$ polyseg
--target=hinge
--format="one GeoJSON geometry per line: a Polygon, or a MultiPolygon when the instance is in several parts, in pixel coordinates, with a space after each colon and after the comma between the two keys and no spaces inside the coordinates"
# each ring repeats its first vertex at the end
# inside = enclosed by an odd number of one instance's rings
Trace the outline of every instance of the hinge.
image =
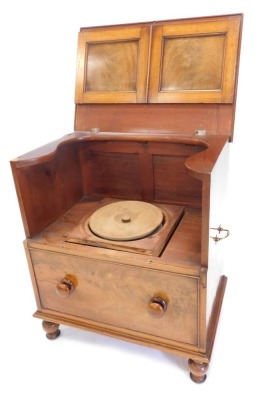
{"type": "Polygon", "coordinates": [[[204,129],[197,129],[199,130],[195,130],[195,134],[198,136],[205,136],[206,134],[206,130],[204,129]]]}

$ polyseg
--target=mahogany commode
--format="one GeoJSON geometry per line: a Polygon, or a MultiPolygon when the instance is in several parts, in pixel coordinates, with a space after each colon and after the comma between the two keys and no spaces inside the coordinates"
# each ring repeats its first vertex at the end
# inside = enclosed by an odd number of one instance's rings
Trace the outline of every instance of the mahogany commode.
{"type": "Polygon", "coordinates": [[[210,360],[227,279],[221,272],[221,264],[218,259],[222,244],[212,247],[229,234],[228,230],[221,227],[223,195],[227,174],[228,147],[233,136],[242,18],[241,14],[101,27],[81,28],[79,36],[77,62],[75,128],[74,132],[14,160],[11,164],[26,235],[25,247],[37,304],[34,316],[43,320],[43,327],[49,340],[59,336],[59,325],[63,324],[81,328],[181,355],[189,359],[190,377],[197,383],[204,381],[210,360]]]}

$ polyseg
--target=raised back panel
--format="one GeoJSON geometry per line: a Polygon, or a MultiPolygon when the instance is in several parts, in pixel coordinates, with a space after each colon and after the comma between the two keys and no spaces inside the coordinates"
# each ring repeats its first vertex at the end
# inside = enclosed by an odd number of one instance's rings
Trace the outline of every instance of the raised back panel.
{"type": "Polygon", "coordinates": [[[114,197],[136,199],[141,198],[140,185],[140,173],[138,155],[134,154],[110,153],[103,152],[101,153],[91,152],[90,157],[90,173],[92,177],[91,184],[91,188],[92,194],[104,197],[114,197]]]}
{"type": "Polygon", "coordinates": [[[186,156],[180,155],[171,156],[167,155],[160,155],[153,155],[153,168],[155,192],[154,193],[155,201],[164,202],[177,200],[177,204],[188,204],[196,207],[201,205],[202,186],[200,181],[196,180],[186,173],[185,166],[186,156]],[[171,178],[166,179],[167,175],[171,178]]]}
{"type": "Polygon", "coordinates": [[[202,197],[202,182],[190,176],[185,167],[186,159],[196,153],[204,149],[204,146],[169,143],[149,143],[125,142],[119,142],[91,143],[82,150],[82,174],[83,178],[84,194],[88,196],[111,197],[123,199],[137,199],[146,201],[185,205],[200,208],[202,197]]]}

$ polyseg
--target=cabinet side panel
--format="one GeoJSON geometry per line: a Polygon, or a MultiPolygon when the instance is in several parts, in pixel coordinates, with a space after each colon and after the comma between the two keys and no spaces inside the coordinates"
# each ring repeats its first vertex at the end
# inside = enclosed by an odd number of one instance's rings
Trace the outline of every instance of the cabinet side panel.
{"type": "MultiPolygon", "coordinates": [[[[214,168],[211,175],[210,209],[210,217],[209,228],[218,228],[220,226],[226,228],[226,200],[228,170],[229,154],[229,143],[227,143],[220,155],[214,168]]],[[[206,319],[208,324],[220,277],[223,275],[224,269],[225,253],[226,243],[224,239],[216,242],[210,237],[209,242],[208,278],[207,287],[207,308],[206,319]]],[[[225,233],[221,234],[216,230],[210,229],[210,236],[224,237],[225,233]]]]}
{"type": "Polygon", "coordinates": [[[23,218],[23,222],[27,237],[31,237],[38,233],[50,224],[71,206],[82,197],[82,179],[80,171],[80,166],[78,150],[75,146],[66,146],[60,148],[54,157],[46,161],[23,167],[17,167],[14,160],[12,167],[21,211],[23,218]]]}

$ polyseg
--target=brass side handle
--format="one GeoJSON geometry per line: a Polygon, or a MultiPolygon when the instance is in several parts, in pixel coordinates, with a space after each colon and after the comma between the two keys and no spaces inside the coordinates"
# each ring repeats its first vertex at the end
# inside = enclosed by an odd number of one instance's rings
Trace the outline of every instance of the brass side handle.
{"type": "Polygon", "coordinates": [[[221,225],[220,224],[218,228],[210,228],[210,230],[214,230],[218,232],[219,233],[214,236],[210,236],[210,238],[214,240],[215,242],[216,243],[220,241],[221,240],[226,239],[229,235],[230,233],[228,229],[225,229],[221,227],[221,225]],[[224,236],[222,236],[221,234],[224,232],[224,236]],[[217,235],[221,235],[220,237],[217,235]]]}
{"type": "Polygon", "coordinates": [[[153,297],[149,303],[148,306],[148,311],[151,316],[157,318],[162,318],[167,308],[167,305],[166,301],[159,297],[153,297]]]}
{"type": "Polygon", "coordinates": [[[67,275],[56,285],[56,292],[59,297],[65,298],[69,297],[71,293],[75,290],[75,288],[77,285],[77,281],[74,277],[67,275]]]}

